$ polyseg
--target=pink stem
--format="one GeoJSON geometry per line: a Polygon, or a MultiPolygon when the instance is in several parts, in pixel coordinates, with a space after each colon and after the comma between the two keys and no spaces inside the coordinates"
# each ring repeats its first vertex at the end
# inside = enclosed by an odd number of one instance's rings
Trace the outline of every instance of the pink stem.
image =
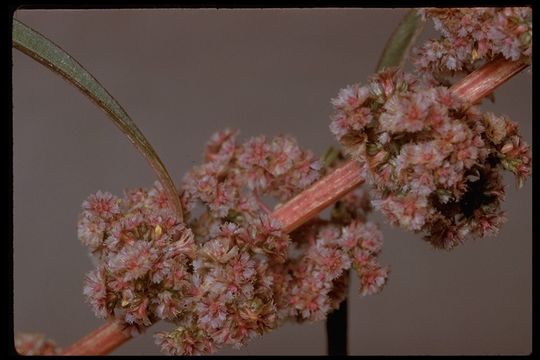
{"type": "Polygon", "coordinates": [[[291,232],[314,217],[324,209],[364,182],[364,178],[361,175],[361,165],[356,161],[350,160],[297,195],[284,204],[278,207],[272,214],[274,218],[281,222],[283,231],[289,233],[291,232]]]}
{"type": "MultiPolygon", "coordinates": [[[[282,223],[282,229],[289,233],[317,215],[321,211],[364,182],[363,178],[360,174],[360,166],[355,160],[350,160],[284,204],[280,206],[273,212],[273,216],[282,223]]],[[[473,104],[479,101],[522,70],[528,66],[524,63],[514,62],[499,58],[483,66],[452,86],[451,90],[465,101],[473,104]]],[[[116,322],[109,322],[94,331],[64,350],[65,355],[87,355],[96,354],[101,355],[106,354],[118,347],[131,337],[124,333],[120,324],[116,322]]]]}
{"type": "Polygon", "coordinates": [[[528,65],[522,62],[509,61],[501,57],[494,60],[488,63],[479,69],[473,72],[450,88],[454,94],[471,103],[474,104],[490,94],[499,86],[527,67],[528,65]]]}
{"type": "Polygon", "coordinates": [[[122,324],[117,321],[110,321],[82,338],[67,348],[63,349],[62,355],[105,355],[109,353],[131,338],[129,334],[125,332],[122,324]]]}

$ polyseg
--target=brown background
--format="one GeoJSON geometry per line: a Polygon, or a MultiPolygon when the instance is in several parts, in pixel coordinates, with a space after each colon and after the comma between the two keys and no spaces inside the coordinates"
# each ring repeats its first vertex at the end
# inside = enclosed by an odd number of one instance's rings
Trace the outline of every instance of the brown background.
{"type": "MultiPolygon", "coordinates": [[[[241,129],[243,137],[289,133],[297,137],[302,145],[320,154],[335,141],[329,130],[330,100],[342,86],[364,81],[373,71],[383,45],[406,9],[349,9],[291,10],[80,10],[60,11],[20,10],[14,15],[62,46],[92,72],[130,113],[160,155],[177,182],[189,167],[200,161],[203,144],[213,132],[228,126],[241,129]]],[[[65,346],[104,322],[95,318],[82,296],[83,276],[94,267],[84,248],[76,238],[76,220],[82,201],[91,193],[101,189],[120,195],[125,187],[149,186],[155,179],[145,162],[102,112],[59,77],[15,50],[13,57],[14,120],[14,301],[15,331],[43,332],[65,346]]],[[[531,324],[532,308],[531,265],[532,185],[529,180],[521,191],[516,191],[512,177],[506,176],[508,222],[497,237],[471,241],[451,252],[433,250],[420,237],[383,225],[385,240],[382,262],[393,267],[389,283],[380,295],[362,298],[356,294],[357,282],[352,283],[350,307],[350,354],[528,354],[531,350],[531,324]]],[[[218,354],[325,354],[324,323],[286,325],[240,350],[224,349],[218,354]]],[[[525,140],[531,143],[531,73],[522,73],[496,92],[497,102],[484,107],[509,114],[521,127],[525,140]]],[[[172,328],[170,324],[160,323],[113,354],[159,354],[151,335],[155,330],[172,328]]],[[[384,220],[375,214],[375,220],[383,224],[384,220]]]]}

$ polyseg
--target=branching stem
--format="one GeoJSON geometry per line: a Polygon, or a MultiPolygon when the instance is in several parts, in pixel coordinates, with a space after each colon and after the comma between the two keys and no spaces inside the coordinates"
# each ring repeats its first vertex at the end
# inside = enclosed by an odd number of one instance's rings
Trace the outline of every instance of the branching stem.
{"type": "MultiPolygon", "coordinates": [[[[360,175],[360,164],[354,160],[350,160],[284,204],[280,206],[273,212],[273,216],[281,222],[283,229],[287,232],[291,232],[314,217],[325,208],[332,204],[364,182],[364,178],[360,175]]],[[[483,97],[490,94],[498,87],[528,66],[523,63],[510,61],[502,59],[496,59],[472,73],[451,87],[451,90],[463,100],[472,104],[479,102],[483,97]]],[[[86,336],[66,349],[63,353],[73,355],[80,355],[107,354],[128,340],[130,336],[123,331],[121,326],[115,322],[109,322],[86,336]]]]}

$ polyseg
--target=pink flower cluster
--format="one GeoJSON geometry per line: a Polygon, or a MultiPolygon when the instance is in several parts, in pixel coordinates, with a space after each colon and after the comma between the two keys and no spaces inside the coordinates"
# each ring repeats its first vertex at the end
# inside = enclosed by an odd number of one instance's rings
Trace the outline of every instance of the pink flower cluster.
{"type": "Polygon", "coordinates": [[[387,216],[391,223],[414,231],[426,233],[426,239],[435,246],[449,249],[462,242],[467,234],[479,237],[496,232],[505,219],[499,205],[505,194],[499,169],[503,168],[514,173],[520,186],[530,173],[531,159],[529,146],[521,139],[516,124],[504,116],[481,112],[478,107],[462,103],[445,87],[433,87],[396,69],[390,69],[374,76],[366,86],[355,84],[339,91],[338,97],[332,100],[335,110],[330,128],[347,152],[364,164],[365,175],[375,187],[378,199],[373,201],[373,205],[387,216]]]}
{"type": "Polygon", "coordinates": [[[276,291],[279,292],[278,303],[283,310],[280,316],[300,321],[325,319],[328,312],[337,308],[347,295],[349,269],[353,268],[357,272],[360,282],[359,294],[366,295],[378,293],[386,282],[390,270],[378,264],[377,258],[382,248],[383,236],[376,225],[366,221],[366,214],[370,209],[369,200],[364,192],[356,191],[341,199],[336,205],[330,220],[316,219],[291,235],[293,240],[292,253],[299,254],[290,258],[288,262],[279,268],[277,274],[276,291]]]}
{"type": "Polygon", "coordinates": [[[221,223],[218,233],[211,233],[208,239],[201,244],[199,255],[193,262],[194,273],[193,277],[194,287],[192,313],[176,319],[177,328],[169,332],[156,333],[156,341],[165,353],[173,355],[206,353],[214,351],[224,345],[241,346],[250,340],[278,327],[286,321],[315,321],[325,319],[328,313],[337,308],[347,294],[348,270],[352,267],[357,270],[361,284],[360,293],[364,295],[377,293],[387,281],[388,269],[380,266],[375,260],[382,247],[382,235],[372,223],[364,223],[359,218],[347,225],[318,220],[301,228],[289,236],[282,234],[289,244],[279,257],[272,253],[261,252],[253,239],[242,238],[242,226],[230,223],[221,223]]]}
{"type": "Polygon", "coordinates": [[[301,150],[294,139],[283,135],[270,140],[258,136],[242,144],[236,144],[236,132],[226,130],[214,135],[206,147],[204,164],[193,168],[186,176],[181,186],[186,224],[180,224],[166,206],[165,196],[159,185],[149,191],[140,190],[130,191],[122,201],[109,194],[99,192],[84,202],[79,228],[79,238],[92,250],[99,267],[87,277],[85,293],[98,316],[114,316],[134,325],[145,326],[160,318],[177,324],[173,331],[156,333],[156,341],[167,354],[182,355],[209,353],[224,345],[241,346],[251,339],[275,328],[287,320],[302,321],[324,319],[346,296],[347,273],[350,268],[356,269],[361,283],[360,293],[364,295],[378,292],[386,282],[389,269],[379,266],[376,260],[382,246],[382,236],[376,226],[365,220],[370,203],[362,193],[351,194],[340,201],[330,220],[315,220],[289,235],[283,232],[264,203],[269,195],[283,202],[318,179],[320,166],[311,153],[301,150]]]}
{"type": "Polygon", "coordinates": [[[56,355],[61,353],[61,348],[57,347],[54,342],[46,338],[43,334],[31,333],[18,333],[15,337],[15,347],[18,354],[26,356],[39,355],[56,355]]]}
{"type": "Polygon", "coordinates": [[[133,325],[133,331],[141,326],[147,326],[157,319],[174,319],[185,306],[185,298],[190,289],[190,259],[195,253],[195,245],[192,233],[177,218],[174,212],[169,209],[166,194],[157,182],[155,187],[149,190],[135,189],[128,192],[122,200],[108,193],[98,192],[87,199],[83,204],[78,226],[79,240],[89,248],[97,265],[96,269],[87,275],[84,288],[84,292],[96,315],[101,318],[113,316],[133,325]]]}
{"type": "Polygon", "coordinates": [[[490,60],[499,55],[511,60],[521,60],[530,61],[532,49],[532,9],[528,7],[515,7],[497,8],[430,8],[418,10],[423,19],[431,18],[436,28],[442,35],[440,39],[430,40],[417,50],[414,62],[418,70],[426,74],[462,71],[470,72],[480,65],[483,61],[490,60]]]}
{"type": "Polygon", "coordinates": [[[188,211],[199,201],[206,202],[212,211],[220,216],[224,216],[232,209],[238,208],[258,212],[262,203],[260,197],[264,194],[275,197],[282,202],[308,186],[318,178],[319,162],[315,160],[310,152],[301,150],[298,146],[295,139],[289,136],[281,135],[269,141],[263,136],[254,137],[241,145],[236,144],[237,132],[227,129],[213,135],[206,147],[204,164],[193,169],[184,180],[184,198],[188,211]],[[250,196],[244,197],[241,190],[250,196]]]}

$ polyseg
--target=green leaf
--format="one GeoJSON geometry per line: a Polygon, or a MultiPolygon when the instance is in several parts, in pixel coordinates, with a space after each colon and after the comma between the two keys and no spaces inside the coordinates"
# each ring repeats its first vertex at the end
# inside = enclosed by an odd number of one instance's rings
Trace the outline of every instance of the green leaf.
{"type": "Polygon", "coordinates": [[[413,44],[416,40],[423,29],[424,23],[417,13],[416,9],[411,9],[404,17],[389,39],[377,65],[377,72],[390,67],[402,67],[413,44]]]}
{"type": "Polygon", "coordinates": [[[336,160],[338,160],[341,154],[339,149],[335,148],[331,146],[327,149],[323,155],[322,155],[320,160],[324,167],[329,168],[334,164],[336,160]]]}
{"type": "Polygon", "coordinates": [[[91,74],[71,56],[58,46],[40,34],[14,18],[13,29],[13,47],[44,65],[51,70],[59,74],[65,79],[80,90],[106,112],[115,124],[128,138],[149,163],[165,190],[171,205],[179,217],[183,220],[183,211],[177,191],[170,176],[161,160],[149,142],[123,108],[91,74]]]}

